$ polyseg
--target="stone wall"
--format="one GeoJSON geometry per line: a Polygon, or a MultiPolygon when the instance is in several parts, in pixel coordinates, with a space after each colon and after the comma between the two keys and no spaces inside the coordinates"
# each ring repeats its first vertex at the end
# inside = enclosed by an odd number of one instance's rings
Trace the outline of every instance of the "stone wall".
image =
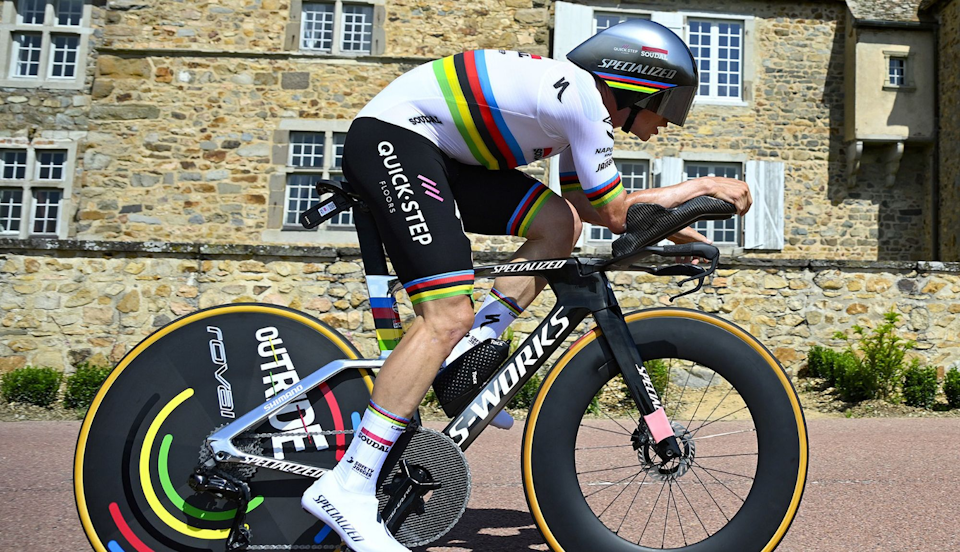
{"type": "MultiPolygon", "coordinates": [[[[112,365],[145,336],[163,325],[198,309],[236,302],[266,302],[294,307],[331,325],[353,342],[366,355],[377,355],[373,321],[368,304],[361,265],[355,249],[321,249],[203,245],[120,244],[105,242],[22,242],[7,240],[0,242],[0,372],[24,365],[47,365],[67,370],[82,360],[112,365]]],[[[892,306],[903,313],[900,334],[918,342],[917,354],[933,365],[948,367],[960,364],[960,264],[775,261],[732,259],[700,293],[679,299],[675,305],[710,312],[735,322],[759,338],[792,372],[802,366],[807,349],[814,344],[840,346],[831,335],[856,323],[873,327],[892,306]]],[[[669,305],[667,297],[677,291],[676,280],[652,277],[642,273],[620,272],[610,276],[625,311],[669,305]]],[[[548,291],[513,326],[524,337],[554,303],[548,291]]],[[[503,256],[481,255],[477,262],[495,263],[503,256]]],[[[409,322],[412,312],[404,305],[400,315],[409,322]]],[[[475,297],[481,300],[486,283],[481,283],[475,297]]]]}
{"type": "MultiPolygon", "coordinates": [[[[288,2],[149,3],[133,1],[111,2],[90,112],[91,134],[87,141],[75,236],[84,239],[133,240],[183,240],[195,237],[225,243],[257,243],[267,222],[269,176],[279,168],[270,157],[272,133],[284,119],[351,119],[362,105],[392,79],[422,61],[474,47],[511,47],[547,54],[554,3],[528,0],[486,0],[472,3],[395,1],[386,2],[386,56],[349,60],[282,52],[281,30],[290,15],[288,2]]],[[[873,259],[929,257],[929,233],[914,235],[899,249],[892,249],[879,238],[899,230],[894,223],[884,227],[888,212],[915,212],[925,190],[879,189],[883,179],[866,170],[853,187],[846,181],[842,148],[844,3],[840,2],[740,2],[728,1],[687,4],[684,9],[754,17],[750,36],[755,77],[746,92],[747,106],[696,105],[684,129],[673,128],[646,144],[618,137],[619,148],[644,150],[656,157],[704,154],[746,155],[749,159],[780,160],[786,164],[785,230],[788,240],[783,252],[758,254],[763,257],[873,259]]],[[[676,10],[673,2],[651,1],[630,8],[676,10]]]]}
{"type": "Polygon", "coordinates": [[[940,65],[939,69],[940,87],[939,181],[941,186],[940,196],[941,214],[940,233],[942,259],[952,261],[960,261],[960,211],[957,207],[960,203],[960,2],[954,1],[939,2],[943,7],[940,14],[939,47],[940,65]]]}

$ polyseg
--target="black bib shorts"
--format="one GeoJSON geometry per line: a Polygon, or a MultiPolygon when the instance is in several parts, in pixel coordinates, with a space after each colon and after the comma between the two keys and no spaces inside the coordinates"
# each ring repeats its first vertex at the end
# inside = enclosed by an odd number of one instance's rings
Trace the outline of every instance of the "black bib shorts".
{"type": "Polygon", "coordinates": [[[426,301],[458,295],[472,295],[474,275],[470,242],[464,231],[483,234],[525,236],[534,218],[553,192],[537,180],[517,170],[492,171],[480,166],[468,165],[450,158],[429,140],[414,132],[373,118],[364,117],[353,121],[345,140],[342,163],[345,176],[370,209],[395,270],[414,305],[426,301]]]}

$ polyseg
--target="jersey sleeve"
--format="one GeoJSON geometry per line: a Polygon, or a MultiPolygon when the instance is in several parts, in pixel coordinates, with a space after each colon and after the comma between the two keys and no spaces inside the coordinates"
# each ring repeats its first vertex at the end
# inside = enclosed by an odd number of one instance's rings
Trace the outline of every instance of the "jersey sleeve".
{"type": "Polygon", "coordinates": [[[571,65],[572,70],[554,74],[549,80],[557,80],[545,86],[540,98],[541,123],[545,131],[563,138],[570,143],[570,148],[561,154],[559,160],[561,192],[582,189],[594,208],[602,207],[623,193],[619,172],[613,160],[614,134],[612,124],[591,75],[571,65]]]}

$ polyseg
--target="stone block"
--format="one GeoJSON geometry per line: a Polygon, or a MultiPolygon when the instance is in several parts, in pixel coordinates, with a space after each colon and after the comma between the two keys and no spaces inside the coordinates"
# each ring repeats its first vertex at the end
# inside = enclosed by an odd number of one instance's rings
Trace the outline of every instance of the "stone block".
{"type": "Polygon", "coordinates": [[[123,313],[128,313],[140,311],[141,301],[140,294],[136,289],[124,295],[117,305],[117,310],[123,313]]]}
{"type": "Polygon", "coordinates": [[[120,79],[129,78],[148,78],[152,72],[149,61],[145,58],[127,59],[109,55],[103,55],[98,58],[98,73],[101,75],[108,75],[114,78],[120,79]]]}
{"type": "Polygon", "coordinates": [[[107,105],[97,105],[90,109],[90,118],[96,120],[126,120],[149,119],[157,119],[161,116],[159,107],[148,105],[125,105],[121,106],[107,105]]]}
{"type": "Polygon", "coordinates": [[[300,89],[308,89],[310,85],[310,72],[286,72],[282,74],[281,81],[281,88],[285,90],[300,89]]]}

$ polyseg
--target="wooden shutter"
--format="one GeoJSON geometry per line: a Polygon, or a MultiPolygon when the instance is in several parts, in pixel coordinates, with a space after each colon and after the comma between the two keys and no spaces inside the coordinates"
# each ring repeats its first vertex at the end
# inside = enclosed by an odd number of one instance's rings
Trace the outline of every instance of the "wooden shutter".
{"type": "Polygon", "coordinates": [[[749,186],[754,205],[744,217],[744,248],[752,250],[782,250],[785,242],[784,229],[784,166],[783,162],[767,161],[747,161],[746,166],[746,181],[749,186]]]}
{"type": "Polygon", "coordinates": [[[553,58],[560,60],[565,59],[565,55],[592,35],[594,26],[593,8],[589,6],[557,1],[555,5],[555,14],[554,37],[553,58]]]}

